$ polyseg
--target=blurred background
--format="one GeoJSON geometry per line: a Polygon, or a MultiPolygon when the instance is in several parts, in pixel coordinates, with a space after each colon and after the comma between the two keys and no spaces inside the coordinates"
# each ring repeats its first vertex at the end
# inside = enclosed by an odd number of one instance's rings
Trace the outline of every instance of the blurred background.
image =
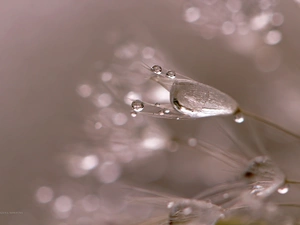
{"type": "MultiPolygon", "coordinates": [[[[156,208],[150,205],[130,205],[126,200],[129,186],[145,188],[184,197],[191,197],[203,190],[232,178],[236,173],[226,171],[226,165],[204,153],[194,144],[196,139],[202,139],[226,149],[236,147],[218,127],[220,123],[247,146],[253,146],[253,136],[259,137],[271,156],[290,179],[300,180],[298,141],[278,131],[252,120],[255,131],[251,133],[243,124],[235,124],[232,118],[217,119],[213,118],[181,121],[158,119],[141,115],[131,118],[131,99],[140,99],[151,103],[168,101],[168,93],[161,87],[149,79],[149,73],[139,62],[143,62],[150,66],[157,64],[219,89],[233,97],[245,109],[270,120],[300,135],[299,72],[300,29],[299,24],[300,1],[258,0],[195,0],[189,1],[153,0],[149,1],[127,0],[54,0],[50,1],[30,0],[17,1],[1,0],[0,5],[0,45],[1,53],[0,68],[1,72],[0,93],[1,154],[0,161],[1,170],[0,217],[1,224],[12,225],[60,225],[131,224],[147,219],[156,208]]],[[[291,202],[300,202],[299,188],[295,184],[285,196],[274,196],[274,201],[291,202]]],[[[295,217],[298,209],[288,209],[287,214],[295,217]]]]}

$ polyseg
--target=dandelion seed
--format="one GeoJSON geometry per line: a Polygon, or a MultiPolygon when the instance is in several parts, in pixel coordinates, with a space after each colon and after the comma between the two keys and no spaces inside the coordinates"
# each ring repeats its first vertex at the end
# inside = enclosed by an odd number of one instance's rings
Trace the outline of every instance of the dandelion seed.
{"type": "MultiPolygon", "coordinates": [[[[136,197],[131,199],[134,201],[142,202],[146,204],[153,204],[157,207],[161,207],[162,210],[169,210],[154,224],[193,224],[214,225],[220,219],[224,217],[225,210],[221,207],[215,205],[209,202],[192,199],[187,199],[169,195],[162,194],[155,192],[144,190],[138,189],[134,189],[137,190],[146,197],[136,197]]],[[[148,224],[147,222],[143,224],[148,224]]]]}
{"type": "MultiPolygon", "coordinates": [[[[145,110],[144,114],[156,117],[170,119],[192,119],[216,116],[225,116],[234,115],[234,121],[241,124],[244,120],[244,116],[247,116],[280,130],[296,138],[300,139],[300,135],[295,134],[267,120],[240,108],[238,104],[232,97],[213,87],[193,80],[185,76],[179,74],[174,78],[171,79],[167,76],[162,76],[165,72],[160,65],[155,65],[151,67],[146,67],[155,74],[150,78],[162,86],[170,93],[170,104],[164,104],[164,107],[171,111],[167,114],[158,112],[152,112],[145,110]]],[[[159,108],[163,110],[158,103],[153,104],[147,103],[148,106],[159,108]]],[[[172,73],[176,74],[173,70],[172,73]]]]}

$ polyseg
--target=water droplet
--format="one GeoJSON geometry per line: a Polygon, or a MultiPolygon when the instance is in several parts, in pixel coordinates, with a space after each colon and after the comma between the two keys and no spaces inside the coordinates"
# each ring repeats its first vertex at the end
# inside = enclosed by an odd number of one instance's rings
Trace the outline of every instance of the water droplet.
{"type": "Polygon", "coordinates": [[[195,81],[185,80],[175,80],[171,87],[170,94],[170,99],[171,103],[175,110],[183,114],[194,118],[198,118],[211,116],[228,115],[232,115],[237,109],[238,105],[236,101],[226,94],[212,87],[195,81]]]}
{"type": "Polygon", "coordinates": [[[158,107],[160,106],[160,103],[155,103],[155,106],[158,107]]]}
{"type": "Polygon", "coordinates": [[[285,194],[288,193],[289,189],[289,188],[288,184],[285,184],[285,185],[281,187],[276,191],[281,194],[285,194]]]}
{"type": "Polygon", "coordinates": [[[166,74],[167,77],[173,79],[175,79],[176,75],[175,71],[168,71],[166,74]]]}
{"type": "Polygon", "coordinates": [[[162,109],[160,112],[159,110],[159,115],[164,115],[164,111],[162,109]]]}
{"type": "Polygon", "coordinates": [[[168,109],[164,109],[164,111],[163,111],[165,114],[169,114],[170,112],[170,110],[168,109]]]}
{"type": "Polygon", "coordinates": [[[131,117],[135,118],[137,116],[137,112],[133,112],[135,111],[131,112],[131,117]]]}
{"type": "Polygon", "coordinates": [[[141,112],[144,108],[144,103],[143,102],[139,100],[134,100],[136,101],[133,101],[131,105],[133,110],[136,112],[141,112]]]}
{"type": "Polygon", "coordinates": [[[234,117],[234,121],[237,123],[243,123],[245,119],[243,114],[240,112],[239,112],[235,114],[234,117]]]}
{"type": "Polygon", "coordinates": [[[158,65],[155,65],[151,67],[151,71],[155,73],[156,74],[161,74],[162,72],[162,67],[158,65]]]}

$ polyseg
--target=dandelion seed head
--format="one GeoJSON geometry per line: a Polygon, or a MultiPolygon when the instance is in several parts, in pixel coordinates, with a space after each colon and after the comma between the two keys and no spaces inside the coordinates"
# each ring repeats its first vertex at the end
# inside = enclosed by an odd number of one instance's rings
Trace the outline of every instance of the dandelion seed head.
{"type": "Polygon", "coordinates": [[[222,208],[206,202],[194,200],[183,199],[174,203],[170,209],[169,218],[169,222],[173,224],[180,223],[184,222],[190,224],[203,224],[212,225],[223,216],[223,212],[222,208]]]}

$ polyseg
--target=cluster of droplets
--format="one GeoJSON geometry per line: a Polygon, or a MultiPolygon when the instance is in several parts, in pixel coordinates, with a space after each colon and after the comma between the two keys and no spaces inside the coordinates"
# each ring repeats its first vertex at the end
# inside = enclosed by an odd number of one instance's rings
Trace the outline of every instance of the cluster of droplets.
{"type": "Polygon", "coordinates": [[[131,116],[136,117],[138,112],[162,118],[178,119],[192,119],[213,116],[219,116],[234,115],[234,121],[241,124],[244,120],[244,117],[241,111],[239,110],[238,105],[234,99],[217,89],[199,82],[193,80],[185,76],[181,75],[176,76],[176,71],[170,70],[164,73],[162,67],[158,65],[154,65],[149,69],[153,74],[152,79],[166,89],[170,94],[170,102],[166,104],[154,103],[156,104],[146,103],[140,100],[134,100],[131,105],[132,109],[131,116]],[[144,110],[148,106],[151,108],[158,108],[159,110],[151,113],[150,110],[144,110]]]}

